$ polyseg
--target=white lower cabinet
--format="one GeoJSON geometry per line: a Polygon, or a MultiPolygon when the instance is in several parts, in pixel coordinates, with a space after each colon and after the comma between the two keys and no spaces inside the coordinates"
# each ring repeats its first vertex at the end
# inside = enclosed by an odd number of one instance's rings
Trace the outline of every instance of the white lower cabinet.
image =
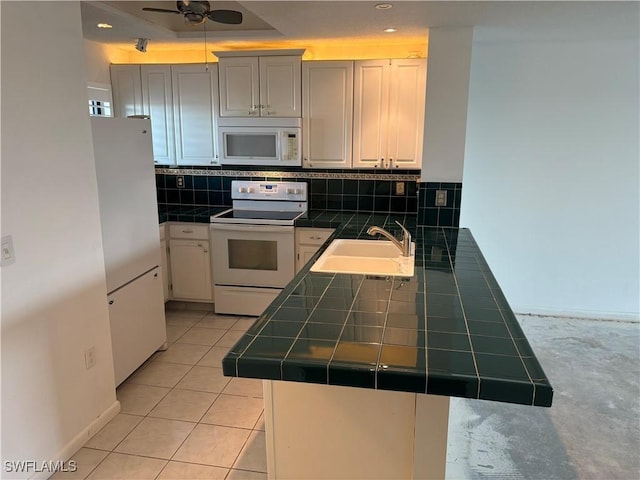
{"type": "Polygon", "coordinates": [[[296,241],[295,245],[296,253],[296,273],[300,271],[325,242],[329,237],[333,233],[334,229],[326,228],[309,228],[301,227],[296,229],[295,233],[296,241]]]}
{"type": "Polygon", "coordinates": [[[170,293],[173,300],[213,302],[213,295],[210,249],[208,234],[208,225],[190,224],[169,224],[169,258],[171,285],[170,293]]]}

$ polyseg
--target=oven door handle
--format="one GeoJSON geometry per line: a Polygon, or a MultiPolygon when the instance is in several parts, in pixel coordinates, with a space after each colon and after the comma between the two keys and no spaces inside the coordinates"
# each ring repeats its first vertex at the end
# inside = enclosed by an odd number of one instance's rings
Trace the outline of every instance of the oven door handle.
{"type": "Polygon", "coordinates": [[[243,232],[279,233],[294,232],[294,226],[284,226],[280,225],[276,226],[262,225],[252,225],[230,224],[212,224],[211,226],[212,230],[243,232]]]}

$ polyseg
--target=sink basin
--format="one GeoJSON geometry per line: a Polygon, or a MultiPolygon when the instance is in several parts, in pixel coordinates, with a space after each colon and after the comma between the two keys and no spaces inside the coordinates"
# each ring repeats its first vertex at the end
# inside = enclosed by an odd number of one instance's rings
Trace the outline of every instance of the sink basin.
{"type": "Polygon", "coordinates": [[[399,249],[390,241],[376,240],[353,240],[339,239],[332,242],[309,270],[313,272],[323,272],[357,274],[377,275],[382,276],[397,276],[410,277],[414,275],[415,243],[412,243],[411,248],[412,255],[408,257],[403,257],[399,249]]]}

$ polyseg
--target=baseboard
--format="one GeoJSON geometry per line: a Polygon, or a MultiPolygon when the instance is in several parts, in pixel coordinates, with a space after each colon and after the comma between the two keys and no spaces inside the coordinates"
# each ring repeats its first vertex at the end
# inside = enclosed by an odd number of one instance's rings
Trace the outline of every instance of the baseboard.
{"type": "MultiPolygon", "coordinates": [[[[120,412],[121,408],[120,402],[116,400],[112,405],[99,415],[96,419],[83,429],[68,443],[53,457],[52,461],[67,461],[79,450],[85,445],[87,441],[99,431],[112,419],[120,412]]],[[[46,479],[51,476],[51,472],[39,472],[30,477],[30,479],[46,479]]]]}
{"type": "Polygon", "coordinates": [[[636,313],[605,312],[597,311],[563,310],[548,308],[544,308],[521,306],[511,306],[517,315],[538,316],[581,319],[626,322],[640,322],[640,314],[636,313]]]}

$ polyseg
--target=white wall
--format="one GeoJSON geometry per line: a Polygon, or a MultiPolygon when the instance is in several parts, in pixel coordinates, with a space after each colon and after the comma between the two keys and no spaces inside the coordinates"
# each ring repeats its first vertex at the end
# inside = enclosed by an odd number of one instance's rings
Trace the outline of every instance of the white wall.
{"type": "Polygon", "coordinates": [[[84,48],[87,76],[87,81],[92,82],[106,84],[111,84],[109,67],[111,63],[126,63],[130,56],[124,51],[114,47],[87,40],[84,40],[84,48]]]}
{"type": "Polygon", "coordinates": [[[470,228],[512,306],[519,312],[538,312],[637,319],[639,308],[639,88],[639,43],[637,37],[629,40],[598,40],[565,42],[477,43],[473,47],[461,217],[461,226],[470,228]]]}
{"type": "Polygon", "coordinates": [[[462,182],[467,116],[467,107],[469,84],[469,75],[473,34],[473,27],[444,27],[429,29],[428,61],[422,169],[421,174],[421,182],[462,182]]]}
{"type": "Polygon", "coordinates": [[[89,437],[88,427],[96,425],[102,414],[113,415],[118,406],[115,394],[96,179],[86,93],[86,78],[79,4],[74,2],[40,2],[36,9],[28,2],[1,2],[2,120],[1,234],[12,235],[16,259],[14,264],[2,267],[1,317],[2,393],[2,477],[19,478],[32,474],[6,474],[4,461],[31,460],[55,460],[67,457],[89,437]],[[85,369],[84,349],[95,346],[97,363],[89,370],[85,369]]]}

